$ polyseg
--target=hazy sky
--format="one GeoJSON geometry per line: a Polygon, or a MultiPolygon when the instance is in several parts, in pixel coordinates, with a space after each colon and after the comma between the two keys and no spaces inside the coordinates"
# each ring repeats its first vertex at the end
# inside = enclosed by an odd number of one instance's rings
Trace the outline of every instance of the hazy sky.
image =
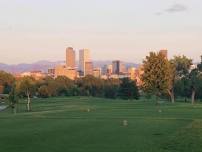
{"type": "Polygon", "coordinates": [[[17,63],[28,62],[28,63],[40,60],[64,60],[65,56],[65,47],[72,46],[77,50],[81,48],[89,48],[92,53],[92,58],[96,60],[120,59],[126,61],[139,62],[151,51],[167,48],[170,56],[175,55],[184,54],[197,61],[201,60],[199,57],[202,53],[202,0],[0,0],[0,62],[13,64],[17,63]]]}

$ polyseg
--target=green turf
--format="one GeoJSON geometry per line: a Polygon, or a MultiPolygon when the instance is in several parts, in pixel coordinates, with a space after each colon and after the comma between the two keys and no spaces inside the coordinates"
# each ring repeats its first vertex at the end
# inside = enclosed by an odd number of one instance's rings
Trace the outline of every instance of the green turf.
{"type": "Polygon", "coordinates": [[[164,103],[157,107],[154,102],[138,101],[108,100],[106,99],[79,97],[73,98],[61,98],[39,99],[34,99],[32,106],[33,111],[28,113],[25,109],[26,107],[25,102],[21,102],[18,106],[18,112],[16,115],[12,114],[10,108],[0,113],[0,152],[85,152],[198,152],[202,151],[202,104],[193,105],[186,103],[178,103],[174,104],[164,103]],[[128,126],[123,126],[123,120],[128,120],[128,126]]]}

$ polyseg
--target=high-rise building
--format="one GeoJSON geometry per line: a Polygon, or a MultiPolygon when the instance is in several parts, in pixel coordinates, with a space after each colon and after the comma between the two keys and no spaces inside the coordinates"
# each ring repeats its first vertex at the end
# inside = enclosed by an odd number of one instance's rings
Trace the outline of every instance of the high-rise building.
{"type": "Polygon", "coordinates": [[[68,47],[66,50],[66,67],[69,68],[75,68],[76,64],[75,62],[76,58],[75,60],[76,57],[74,49],[72,47],[68,47]]]}
{"type": "Polygon", "coordinates": [[[109,65],[107,65],[107,75],[110,75],[108,76],[112,75],[112,72],[113,68],[111,64],[109,65]]]}
{"type": "Polygon", "coordinates": [[[93,76],[99,78],[101,77],[101,68],[94,68],[93,72],[93,76]]]}
{"type": "Polygon", "coordinates": [[[84,63],[89,62],[90,62],[90,50],[86,49],[83,49],[79,51],[79,70],[82,74],[84,76],[86,75],[85,68],[86,70],[85,66],[86,64],[84,63]]]}
{"type": "Polygon", "coordinates": [[[104,75],[110,76],[112,73],[112,64],[108,65],[105,65],[103,66],[101,71],[103,76],[104,75]]]}
{"type": "Polygon", "coordinates": [[[93,75],[93,63],[91,62],[85,62],[85,71],[84,69],[85,73],[85,77],[87,75],[93,75]]]}
{"type": "Polygon", "coordinates": [[[136,76],[136,69],[133,67],[132,67],[128,69],[128,75],[131,80],[135,80],[136,76]]]}
{"type": "Polygon", "coordinates": [[[112,70],[113,72],[111,73],[115,74],[119,74],[120,72],[120,61],[118,60],[114,61],[112,63],[112,70]]]}
{"type": "Polygon", "coordinates": [[[117,60],[115,61],[113,61],[112,64],[112,73],[118,75],[123,73],[127,71],[125,71],[125,66],[121,61],[117,60]]]}
{"type": "Polygon", "coordinates": [[[123,74],[127,73],[126,67],[124,63],[122,62],[121,61],[120,68],[120,73],[123,74]]]}
{"type": "Polygon", "coordinates": [[[103,66],[101,72],[102,70],[102,75],[107,75],[107,65],[105,65],[103,66]]]}
{"type": "Polygon", "coordinates": [[[168,58],[168,50],[163,49],[165,50],[160,50],[160,52],[167,60],[168,58]]]}

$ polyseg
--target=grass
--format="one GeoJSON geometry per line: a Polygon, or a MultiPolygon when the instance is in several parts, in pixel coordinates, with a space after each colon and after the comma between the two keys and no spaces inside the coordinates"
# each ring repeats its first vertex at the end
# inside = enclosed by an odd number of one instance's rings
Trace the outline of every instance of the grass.
{"type": "Polygon", "coordinates": [[[202,104],[193,105],[186,103],[180,103],[172,104],[164,102],[160,106],[156,106],[154,102],[144,101],[133,101],[113,100],[96,98],[78,97],[74,97],[72,98],[61,98],[39,99],[34,99],[32,106],[33,112],[26,112],[26,106],[25,101],[21,101],[18,107],[18,112],[16,115],[12,114],[10,108],[0,113],[0,152],[45,152],[59,152],[63,151],[74,152],[198,152],[202,151],[202,104]],[[123,121],[128,120],[128,126],[123,126],[123,121]]]}

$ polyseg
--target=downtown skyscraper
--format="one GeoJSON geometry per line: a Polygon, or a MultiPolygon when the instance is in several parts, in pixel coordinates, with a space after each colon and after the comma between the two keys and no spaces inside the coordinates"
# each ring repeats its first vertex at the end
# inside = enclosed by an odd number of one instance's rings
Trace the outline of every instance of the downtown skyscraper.
{"type": "Polygon", "coordinates": [[[66,50],[66,67],[68,68],[72,68],[72,69],[76,67],[76,63],[75,59],[76,61],[76,56],[75,51],[72,47],[68,47],[66,50]]]}
{"type": "Polygon", "coordinates": [[[90,57],[90,50],[86,49],[81,49],[79,52],[79,71],[80,71],[82,76],[85,76],[86,74],[86,70],[89,70],[87,69],[86,68],[86,64],[87,62],[91,62],[90,57]]]}

